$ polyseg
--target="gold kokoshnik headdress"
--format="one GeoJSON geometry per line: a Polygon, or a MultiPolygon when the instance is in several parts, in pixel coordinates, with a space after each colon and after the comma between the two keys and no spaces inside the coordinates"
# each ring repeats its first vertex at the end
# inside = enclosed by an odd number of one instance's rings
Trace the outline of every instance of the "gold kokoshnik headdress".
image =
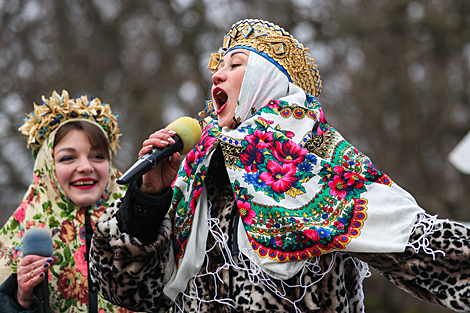
{"type": "Polygon", "coordinates": [[[229,51],[236,48],[242,48],[254,51],[262,55],[278,67],[288,78],[290,82],[300,87],[306,92],[317,98],[320,94],[322,86],[320,75],[314,60],[308,52],[308,48],[306,48],[284,29],[272,23],[256,19],[245,19],[234,24],[224,37],[223,45],[219,50],[219,52],[211,54],[211,58],[208,67],[214,74],[222,57],[229,51]]]}
{"type": "Polygon", "coordinates": [[[55,128],[65,121],[72,119],[83,119],[98,123],[107,135],[112,150],[115,154],[119,146],[119,128],[117,122],[117,117],[112,114],[109,104],[104,104],[97,98],[89,98],[85,95],[71,100],[67,91],[63,90],[60,96],[55,90],[49,100],[42,96],[42,104],[38,105],[34,103],[34,111],[28,114],[28,117],[24,119],[25,123],[19,129],[23,136],[28,136],[27,147],[32,149],[33,156],[36,156],[43,142],[55,128]]]}

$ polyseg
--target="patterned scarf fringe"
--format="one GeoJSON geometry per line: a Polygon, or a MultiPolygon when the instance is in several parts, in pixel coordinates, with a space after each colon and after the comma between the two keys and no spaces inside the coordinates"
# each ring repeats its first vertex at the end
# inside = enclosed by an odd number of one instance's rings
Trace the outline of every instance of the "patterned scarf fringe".
{"type": "Polygon", "coordinates": [[[438,221],[438,215],[431,215],[427,213],[421,213],[417,215],[417,220],[414,225],[410,237],[421,227],[423,234],[416,240],[407,244],[407,247],[412,247],[417,254],[421,248],[425,253],[433,256],[434,261],[437,253],[442,253],[443,256],[445,256],[445,252],[441,250],[434,250],[428,247],[430,243],[428,237],[434,234],[434,232],[442,230],[443,228],[442,222],[438,221]]]}
{"type": "MultiPolygon", "coordinates": [[[[208,266],[209,262],[206,262],[205,272],[201,274],[195,275],[192,281],[196,295],[194,296],[182,292],[175,301],[174,312],[184,312],[184,299],[189,298],[198,301],[198,312],[202,312],[201,304],[206,303],[215,302],[235,308],[235,304],[234,299],[227,298],[217,299],[217,285],[225,283],[219,274],[223,270],[227,270],[231,268],[240,271],[245,271],[251,284],[255,286],[262,284],[275,295],[284,300],[292,304],[297,313],[303,312],[297,305],[304,297],[310,287],[318,283],[327,274],[331,271],[336,261],[337,257],[345,252],[332,252],[332,258],[327,269],[323,271],[320,264],[320,256],[315,257],[306,261],[300,272],[299,282],[304,281],[304,275],[310,272],[315,275],[317,279],[307,284],[291,285],[282,280],[275,280],[280,282],[280,286],[267,274],[263,271],[240,252],[237,257],[241,264],[237,264],[232,255],[231,249],[228,244],[229,239],[229,235],[224,234],[220,226],[220,219],[208,217],[207,223],[208,223],[209,232],[215,240],[214,245],[209,249],[205,253],[206,260],[209,260],[209,253],[218,246],[224,259],[224,263],[215,270],[215,272],[210,272],[208,266]],[[202,299],[198,293],[197,282],[197,277],[212,276],[214,287],[216,293],[212,299],[208,300],[202,299]],[[287,291],[293,288],[303,289],[303,291],[297,300],[293,301],[287,297],[287,291]]],[[[368,265],[360,260],[350,257],[351,261],[353,261],[360,274],[359,283],[361,286],[364,279],[371,276],[368,265]]],[[[364,296],[363,290],[361,287],[357,295],[362,303],[364,296]]],[[[209,201],[208,206],[209,217],[211,204],[209,201]]]]}

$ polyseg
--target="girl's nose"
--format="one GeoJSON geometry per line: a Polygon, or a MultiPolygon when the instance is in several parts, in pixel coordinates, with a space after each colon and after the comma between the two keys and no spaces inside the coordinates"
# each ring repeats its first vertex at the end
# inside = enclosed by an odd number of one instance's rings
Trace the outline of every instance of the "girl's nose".
{"type": "Polygon", "coordinates": [[[79,172],[84,173],[88,173],[93,171],[94,169],[88,158],[81,158],[78,165],[77,170],[79,172]]]}
{"type": "Polygon", "coordinates": [[[212,79],[214,85],[216,86],[222,82],[224,82],[226,79],[226,75],[223,71],[219,70],[217,72],[213,74],[212,79]]]}

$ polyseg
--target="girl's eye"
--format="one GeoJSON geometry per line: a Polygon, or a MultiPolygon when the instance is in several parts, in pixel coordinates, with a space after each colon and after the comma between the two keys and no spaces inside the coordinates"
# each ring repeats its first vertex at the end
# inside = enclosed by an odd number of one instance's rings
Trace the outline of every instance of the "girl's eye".
{"type": "Polygon", "coordinates": [[[235,68],[242,65],[240,64],[236,63],[238,64],[232,64],[231,67],[233,68],[235,68]]]}
{"type": "Polygon", "coordinates": [[[92,158],[95,159],[101,160],[105,160],[106,158],[104,155],[100,154],[95,154],[97,155],[93,155],[92,158]]]}
{"type": "Polygon", "coordinates": [[[59,162],[65,162],[73,160],[73,157],[71,156],[64,156],[63,158],[62,156],[59,160],[59,162]]]}

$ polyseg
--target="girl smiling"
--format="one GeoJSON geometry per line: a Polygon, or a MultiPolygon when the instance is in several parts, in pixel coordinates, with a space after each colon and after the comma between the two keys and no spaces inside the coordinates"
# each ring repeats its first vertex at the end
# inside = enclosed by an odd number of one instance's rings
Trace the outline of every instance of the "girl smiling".
{"type": "Polygon", "coordinates": [[[0,231],[0,279],[3,283],[0,287],[0,306],[3,312],[33,312],[37,309],[33,289],[48,275],[48,281],[50,312],[117,312],[118,308],[106,301],[97,293],[96,288],[89,280],[88,269],[88,251],[94,226],[104,210],[114,199],[119,198],[125,190],[114,182],[121,173],[111,164],[111,149],[115,152],[118,147],[119,128],[108,104],[104,104],[97,98],[92,99],[85,96],[74,99],[70,98],[67,92],[63,90],[62,95],[54,92],[48,100],[44,97],[41,105],[35,105],[35,109],[28,117],[20,130],[28,139],[28,145],[31,149],[36,160],[33,172],[33,181],[28,189],[20,206],[0,231]],[[23,235],[31,229],[40,227],[49,231],[52,236],[54,256],[49,258],[31,254],[21,257],[23,235]]]}

